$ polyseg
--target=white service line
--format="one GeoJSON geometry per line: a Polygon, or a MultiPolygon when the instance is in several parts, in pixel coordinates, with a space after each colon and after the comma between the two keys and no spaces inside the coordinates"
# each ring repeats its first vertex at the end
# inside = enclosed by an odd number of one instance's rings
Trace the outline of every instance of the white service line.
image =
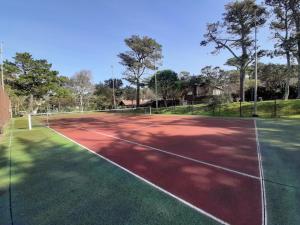
{"type": "Polygon", "coordinates": [[[147,145],[121,138],[118,137],[93,130],[84,128],[78,128],[85,130],[89,132],[93,132],[101,135],[104,136],[119,140],[125,142],[143,147],[156,151],[164,153],[170,155],[174,156],[187,160],[195,162],[201,164],[211,167],[212,167],[225,171],[236,174],[251,178],[253,179],[260,180],[260,177],[241,172],[231,169],[214,164],[199,160],[181,155],[164,150],[147,145]]]}
{"type": "Polygon", "coordinates": [[[79,143],[74,140],[55,130],[49,127],[51,130],[67,139],[83,148],[84,149],[88,150],[91,153],[103,159],[116,166],[132,175],[137,178],[150,185],[155,188],[172,197],[184,204],[190,207],[204,215],[224,225],[230,225],[230,224],[224,221],[205,211],[192,204],[177,196],[160,187],[148,180],[129,170],[125,168],[119,164],[114,162],[98,153],[79,143]]]}
{"type": "Polygon", "coordinates": [[[264,179],[264,175],[262,163],[262,159],[261,152],[258,135],[257,127],[256,123],[256,119],[254,119],[254,123],[256,139],[257,147],[257,152],[259,164],[260,179],[261,187],[261,196],[262,214],[262,225],[267,225],[267,210],[266,195],[264,179]]]}

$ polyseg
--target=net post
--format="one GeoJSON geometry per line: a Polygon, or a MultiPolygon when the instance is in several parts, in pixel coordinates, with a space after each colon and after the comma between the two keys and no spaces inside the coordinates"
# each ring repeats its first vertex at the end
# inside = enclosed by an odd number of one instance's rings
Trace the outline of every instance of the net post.
{"type": "Polygon", "coordinates": [[[49,113],[47,112],[46,114],[47,126],[49,129],[49,113]]]}
{"type": "Polygon", "coordinates": [[[149,114],[152,115],[152,109],[150,105],[149,110],[149,114]]]}
{"type": "Polygon", "coordinates": [[[31,130],[32,130],[32,123],[31,119],[31,115],[29,112],[28,117],[28,129],[31,130]]]}

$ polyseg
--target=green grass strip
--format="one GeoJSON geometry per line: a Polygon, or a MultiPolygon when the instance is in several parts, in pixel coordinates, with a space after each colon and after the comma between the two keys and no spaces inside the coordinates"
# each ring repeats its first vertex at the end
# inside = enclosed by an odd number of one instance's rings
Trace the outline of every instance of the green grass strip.
{"type": "MultiPolygon", "coordinates": [[[[209,108],[207,104],[198,104],[193,106],[189,105],[185,106],[180,106],[156,109],[153,109],[154,114],[156,112],[162,114],[168,114],[191,115],[216,116],[225,117],[240,117],[240,102],[235,102],[233,103],[223,104],[214,108],[209,108]]],[[[275,101],[262,101],[257,103],[257,114],[262,118],[271,118],[275,117],[294,118],[300,118],[300,100],[299,99],[295,100],[286,100],[288,101],[281,100],[277,100],[276,105],[276,114],[275,111],[275,101]]],[[[252,117],[253,113],[253,102],[242,102],[242,117],[252,117]]]]}
{"type": "Polygon", "coordinates": [[[263,160],[263,164],[265,179],[268,220],[268,224],[278,224],[293,225],[300,224],[300,181],[299,177],[300,171],[300,120],[258,120],[257,122],[259,137],[263,160]]]}

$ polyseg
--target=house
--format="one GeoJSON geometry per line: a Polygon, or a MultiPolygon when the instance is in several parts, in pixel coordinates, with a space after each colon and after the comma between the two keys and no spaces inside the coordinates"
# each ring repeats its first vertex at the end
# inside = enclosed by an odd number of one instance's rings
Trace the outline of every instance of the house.
{"type": "Polygon", "coordinates": [[[201,83],[196,85],[188,92],[184,98],[185,100],[190,101],[201,101],[206,98],[212,96],[218,96],[223,94],[224,92],[222,88],[220,87],[212,87],[212,86],[205,83],[201,83]]]}
{"type": "Polygon", "coordinates": [[[197,85],[195,89],[195,93],[194,95],[198,97],[199,96],[217,96],[223,94],[223,92],[222,88],[218,87],[213,87],[207,84],[203,83],[204,84],[197,85]]]}
{"type": "MultiPolygon", "coordinates": [[[[118,105],[122,107],[129,108],[137,107],[136,106],[136,100],[131,99],[133,100],[121,100],[118,105]]],[[[152,104],[152,100],[142,99],[140,99],[140,106],[148,106],[152,104]]]]}
{"type": "Polygon", "coordinates": [[[201,84],[195,85],[193,89],[188,92],[187,95],[194,96],[194,97],[198,97],[215,96],[220,95],[224,93],[223,89],[220,87],[213,87],[210,85],[203,83],[201,84]]]}

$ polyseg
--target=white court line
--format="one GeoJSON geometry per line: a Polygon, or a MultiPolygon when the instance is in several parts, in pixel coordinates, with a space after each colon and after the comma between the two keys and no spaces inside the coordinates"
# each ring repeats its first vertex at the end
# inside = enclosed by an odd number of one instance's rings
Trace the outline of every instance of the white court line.
{"type": "Polygon", "coordinates": [[[172,197],[184,204],[188,206],[206,216],[224,225],[230,225],[230,224],[224,221],[205,211],[192,204],[177,196],[158,186],[146,179],[129,170],[105,157],[98,153],[97,153],[85,146],[68,137],[61,133],[49,127],[51,130],[67,139],[83,148],[84,149],[88,150],[91,153],[103,159],[116,166],[132,175],[137,178],[150,185],[155,188],[172,197]]]}
{"type": "Polygon", "coordinates": [[[91,132],[91,131],[98,134],[115,139],[125,142],[143,147],[156,151],[164,153],[170,155],[174,156],[187,160],[195,162],[201,164],[211,167],[212,167],[225,171],[236,174],[251,178],[253,179],[260,180],[260,177],[241,172],[231,169],[214,164],[210,163],[200,160],[198,160],[188,157],[174,153],[164,150],[160,149],[150,146],[146,145],[136,142],[121,138],[111,135],[96,131],[84,128],[78,128],[80,129],[87,130],[85,131],[91,132]]]}
{"type": "Polygon", "coordinates": [[[257,152],[259,163],[260,180],[261,186],[261,196],[262,214],[262,225],[267,225],[267,210],[266,195],[264,179],[264,175],[262,163],[262,159],[260,146],[259,142],[257,126],[256,124],[256,120],[254,118],[254,123],[256,139],[257,147],[257,152]]]}
{"type": "Polygon", "coordinates": [[[12,144],[14,136],[13,131],[14,133],[14,119],[12,119],[10,127],[10,133],[8,149],[9,153],[9,211],[11,223],[13,225],[14,223],[13,217],[12,204],[12,183],[11,179],[12,173],[12,158],[11,160],[12,154],[12,144]]]}

